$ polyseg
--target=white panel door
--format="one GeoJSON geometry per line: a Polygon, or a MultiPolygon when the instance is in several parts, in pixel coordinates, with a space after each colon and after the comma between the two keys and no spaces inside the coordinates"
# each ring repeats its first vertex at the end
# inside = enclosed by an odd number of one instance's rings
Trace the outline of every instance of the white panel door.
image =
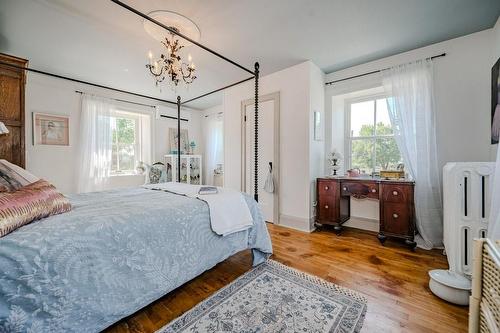
{"type": "MultiPolygon", "coordinates": [[[[275,128],[274,123],[274,112],[275,108],[273,100],[263,102],[259,103],[259,144],[258,189],[259,203],[263,212],[264,217],[267,222],[273,222],[274,208],[274,197],[273,193],[269,193],[263,190],[269,170],[270,163],[274,164],[274,132],[275,128]]],[[[254,113],[254,104],[247,106],[245,112],[246,119],[245,124],[245,191],[253,196],[254,190],[254,113]]]]}

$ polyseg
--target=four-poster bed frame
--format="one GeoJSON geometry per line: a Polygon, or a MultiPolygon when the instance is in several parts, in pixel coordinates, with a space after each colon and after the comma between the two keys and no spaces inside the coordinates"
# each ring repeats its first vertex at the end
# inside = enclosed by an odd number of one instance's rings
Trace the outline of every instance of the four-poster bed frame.
{"type": "MultiPolygon", "coordinates": [[[[177,106],[177,131],[180,138],[181,108],[183,105],[240,84],[254,79],[255,85],[254,97],[255,101],[255,116],[254,158],[254,191],[253,195],[255,200],[258,201],[258,128],[259,115],[258,112],[259,108],[258,104],[259,94],[259,62],[254,63],[254,71],[243,66],[183,34],[176,30],[169,27],[128,5],[118,0],[109,0],[134,14],[135,14],[186,40],[193,44],[252,75],[247,78],[215,90],[203,94],[185,101],[181,101],[181,96],[177,96],[177,101],[172,101],[115,88],[69,77],[27,67],[22,67],[12,64],[4,62],[0,62],[3,65],[53,77],[105,89],[128,94],[161,102],[171,104],[177,106]]],[[[180,140],[178,138],[177,157],[177,181],[180,182],[181,178],[181,149],[180,140]]]]}

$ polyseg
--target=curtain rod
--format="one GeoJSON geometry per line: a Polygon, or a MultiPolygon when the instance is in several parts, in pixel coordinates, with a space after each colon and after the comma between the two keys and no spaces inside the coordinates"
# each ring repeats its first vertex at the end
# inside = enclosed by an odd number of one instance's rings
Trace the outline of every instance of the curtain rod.
{"type": "Polygon", "coordinates": [[[154,97],[140,94],[132,92],[103,85],[90,82],[69,77],[61,75],[48,72],[26,67],[16,65],[1,61],[0,60],[0,65],[3,65],[22,70],[24,70],[53,77],[70,81],[78,83],[92,86],[105,89],[136,96],[175,105],[177,104],[175,102],[154,97]]]}
{"type": "MultiPolygon", "coordinates": [[[[369,75],[382,72],[383,71],[390,69],[391,68],[384,68],[384,69],[368,72],[361,74],[348,77],[332,81],[324,83],[326,84],[324,85],[332,85],[332,84],[348,80],[352,79],[369,75]]],[[[446,53],[443,53],[441,54],[426,58],[427,59],[433,59],[446,56],[446,53]]]]}
{"type": "Polygon", "coordinates": [[[110,0],[118,5],[143,18],[159,26],[176,35],[181,37],[186,40],[194,44],[212,54],[249,73],[254,74],[254,72],[235,62],[222,55],[215,51],[192,39],[176,30],[169,27],[154,19],[147,15],[124,3],[120,1],[116,0],[110,0]]]}
{"type": "Polygon", "coordinates": [[[211,114],[206,115],[203,117],[208,117],[214,115],[219,115],[223,114],[222,110],[221,112],[219,112],[211,114]]]}
{"type": "MultiPolygon", "coordinates": [[[[156,108],[156,106],[140,103],[128,101],[126,100],[112,98],[106,97],[107,98],[117,101],[126,103],[131,104],[143,106],[153,108],[157,109],[156,108]]],[[[172,119],[177,120],[177,117],[169,116],[160,114],[160,117],[172,119]]],[[[75,90],[75,93],[82,94],[88,94],[81,91],[75,90]]],[[[188,122],[190,120],[183,118],[182,118],[179,120],[188,122]]]]}
{"type": "MultiPolygon", "coordinates": [[[[152,108],[156,108],[156,106],[152,105],[135,102],[129,101],[126,100],[113,98],[105,97],[106,98],[113,100],[130,104],[138,105],[152,108]]],[[[82,94],[88,94],[93,95],[90,93],[86,93],[81,91],[75,90],[75,93],[82,94]]]]}

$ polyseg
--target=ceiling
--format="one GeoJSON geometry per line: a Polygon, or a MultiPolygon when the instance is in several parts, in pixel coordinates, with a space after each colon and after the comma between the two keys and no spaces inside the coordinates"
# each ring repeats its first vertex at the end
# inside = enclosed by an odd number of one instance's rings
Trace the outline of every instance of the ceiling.
{"type": "MultiPolygon", "coordinates": [[[[250,69],[259,60],[262,74],[268,74],[310,59],[327,73],[427,45],[493,27],[500,13],[500,0],[350,0],[244,0],[122,0],[143,13],[161,9],[176,11],[192,19],[201,29],[201,43],[250,69]]],[[[185,100],[248,77],[247,73],[194,46],[189,46],[186,51],[192,54],[197,67],[199,77],[189,89],[180,88],[176,93],[166,86],[160,91],[146,72],[147,52],[152,49],[157,55],[161,49],[159,43],[145,32],[140,18],[108,0],[0,0],[0,51],[29,59],[30,67],[139,93],[172,100],[179,94],[185,100]]],[[[204,108],[221,103],[221,94],[193,102],[192,107],[204,108]]]]}

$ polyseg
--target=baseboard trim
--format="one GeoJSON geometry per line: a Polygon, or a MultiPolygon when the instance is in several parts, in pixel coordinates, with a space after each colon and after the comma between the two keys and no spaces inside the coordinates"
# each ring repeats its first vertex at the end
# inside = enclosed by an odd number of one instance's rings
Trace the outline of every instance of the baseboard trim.
{"type": "Polygon", "coordinates": [[[280,214],[280,221],[279,225],[284,227],[288,227],[297,230],[310,233],[314,230],[314,218],[308,219],[310,218],[301,218],[299,217],[280,214]]]}

